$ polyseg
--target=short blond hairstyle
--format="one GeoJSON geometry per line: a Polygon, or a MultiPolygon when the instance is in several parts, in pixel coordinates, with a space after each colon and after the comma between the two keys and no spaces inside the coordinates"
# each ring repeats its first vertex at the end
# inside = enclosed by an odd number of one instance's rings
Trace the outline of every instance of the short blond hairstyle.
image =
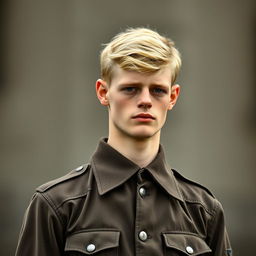
{"type": "Polygon", "coordinates": [[[116,65],[125,70],[136,71],[142,73],[152,73],[161,69],[169,65],[172,73],[172,84],[175,82],[181,66],[181,60],[179,51],[174,46],[174,42],[170,39],[161,35],[155,31],[147,28],[129,28],[126,30],[116,35],[105,47],[102,51],[100,56],[101,74],[102,79],[110,82],[113,74],[114,65],[116,65]]]}

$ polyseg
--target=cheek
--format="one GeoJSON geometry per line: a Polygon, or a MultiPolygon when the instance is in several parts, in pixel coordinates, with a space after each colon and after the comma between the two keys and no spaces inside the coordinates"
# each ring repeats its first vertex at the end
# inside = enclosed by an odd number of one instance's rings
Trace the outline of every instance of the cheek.
{"type": "Polygon", "coordinates": [[[159,104],[159,110],[162,114],[166,114],[169,109],[169,101],[165,100],[166,101],[161,102],[161,104],[159,104]]]}
{"type": "Polygon", "coordinates": [[[118,99],[114,99],[110,101],[110,109],[114,112],[116,113],[114,114],[121,114],[125,112],[125,111],[129,109],[129,102],[127,100],[120,98],[118,99]]]}

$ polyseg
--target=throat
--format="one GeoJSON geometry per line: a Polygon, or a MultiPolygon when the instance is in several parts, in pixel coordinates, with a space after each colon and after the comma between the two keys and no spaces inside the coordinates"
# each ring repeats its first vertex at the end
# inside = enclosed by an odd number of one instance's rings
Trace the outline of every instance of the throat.
{"type": "Polygon", "coordinates": [[[159,148],[159,140],[146,139],[142,140],[136,140],[126,139],[122,138],[121,140],[119,139],[109,137],[108,142],[109,145],[118,151],[127,158],[136,164],[140,167],[145,167],[151,163],[156,156],[158,152],[159,148]]]}

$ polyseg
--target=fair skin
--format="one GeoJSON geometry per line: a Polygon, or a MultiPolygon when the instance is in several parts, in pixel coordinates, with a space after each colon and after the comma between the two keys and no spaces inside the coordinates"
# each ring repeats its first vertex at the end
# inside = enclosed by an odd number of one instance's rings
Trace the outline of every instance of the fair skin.
{"type": "Polygon", "coordinates": [[[141,167],[147,166],[155,157],[159,148],[161,130],[166,120],[167,112],[173,108],[179,95],[180,90],[180,86],[176,84],[171,86],[171,71],[168,66],[156,72],[147,74],[134,71],[127,71],[115,66],[112,78],[110,84],[100,78],[96,82],[96,90],[97,96],[101,104],[108,107],[109,119],[109,132],[108,143],[114,148],[126,157],[141,167]]]}

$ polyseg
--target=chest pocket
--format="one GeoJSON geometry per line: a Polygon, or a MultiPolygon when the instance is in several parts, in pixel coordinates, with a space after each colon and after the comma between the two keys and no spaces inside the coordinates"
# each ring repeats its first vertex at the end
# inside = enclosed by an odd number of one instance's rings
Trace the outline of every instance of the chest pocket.
{"type": "Polygon", "coordinates": [[[163,233],[165,256],[182,256],[189,255],[194,256],[198,255],[203,256],[208,256],[211,251],[211,250],[204,240],[197,236],[192,234],[172,233],[163,233]]]}
{"type": "Polygon", "coordinates": [[[65,255],[74,256],[82,255],[109,256],[118,256],[118,252],[120,232],[119,231],[105,230],[84,230],[79,232],[74,233],[67,237],[65,247],[65,255]]]}

